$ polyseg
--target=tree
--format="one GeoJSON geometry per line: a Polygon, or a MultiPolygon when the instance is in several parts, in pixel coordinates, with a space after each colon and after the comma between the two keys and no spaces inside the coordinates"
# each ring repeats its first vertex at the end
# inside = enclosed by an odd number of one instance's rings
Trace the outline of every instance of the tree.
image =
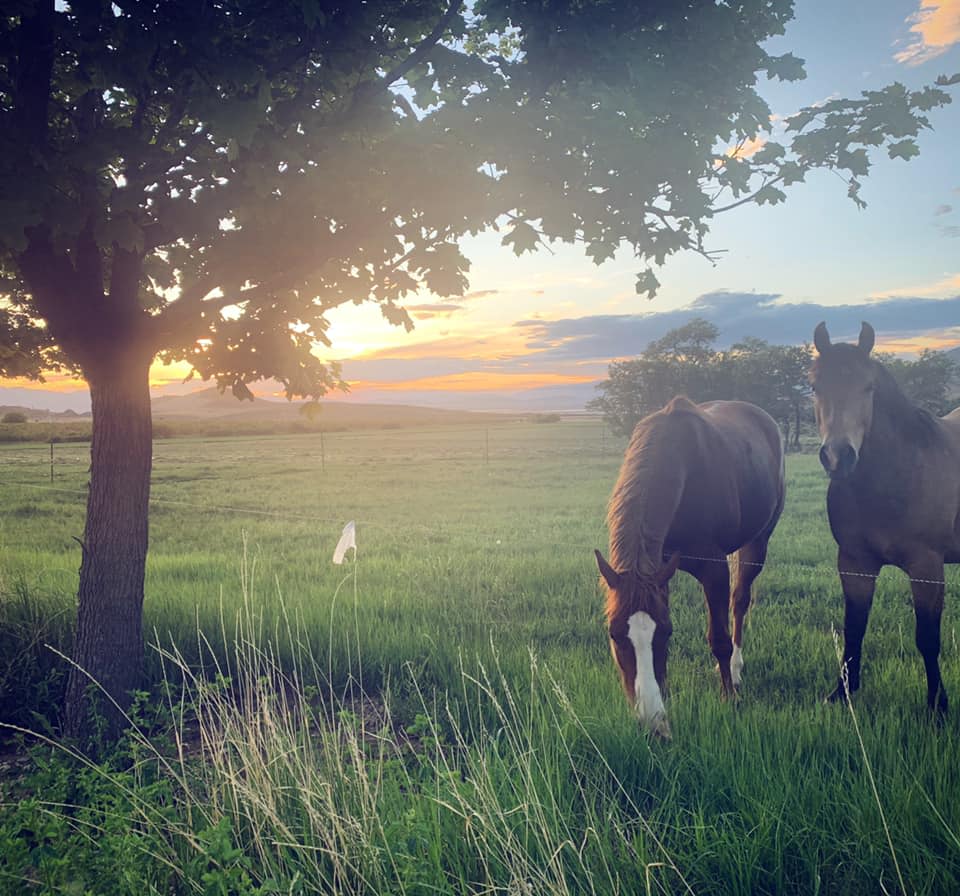
{"type": "Polygon", "coordinates": [[[945,353],[928,349],[924,349],[916,360],[912,361],[887,355],[879,355],[910,399],[933,414],[940,415],[947,413],[957,405],[953,393],[953,382],[958,370],[958,365],[945,353]]]}
{"type": "Polygon", "coordinates": [[[810,392],[807,375],[811,360],[810,345],[796,346],[772,345],[763,340],[751,338],[732,346],[726,357],[726,362],[730,369],[731,388],[730,396],[755,403],[766,410],[781,424],[787,446],[799,451],[801,426],[811,407],[810,392]]]}
{"type": "Polygon", "coordinates": [[[602,394],[587,406],[600,411],[615,433],[629,434],[639,419],[663,406],[675,395],[684,394],[698,402],[719,399],[738,399],[752,402],[763,408],[780,423],[789,445],[792,426],[794,447],[799,447],[799,430],[804,411],[809,405],[810,390],[806,380],[810,361],[810,348],[806,345],[800,347],[771,345],[763,340],[748,338],[724,352],[713,349],[719,332],[716,326],[701,318],[695,318],[655,341],[636,359],[611,363],[608,379],[598,386],[602,394]]]}
{"type": "MultiPolygon", "coordinates": [[[[855,201],[870,146],[908,159],[928,111],[950,100],[939,86],[913,92],[899,85],[802,111],[790,121],[792,146],[771,143],[749,159],[724,147],[754,139],[769,126],[770,110],[756,92],[756,77],[801,78],[801,60],[762,49],[793,15],[789,0],[744,0],[734,4],[684,0],[661,4],[559,0],[546,5],[519,0],[369,0],[363,3],[262,0],[169,1],[19,0],[0,15],[0,257],[6,295],[0,304],[0,373],[33,376],[58,367],[75,370],[90,384],[93,416],[90,487],[81,563],[74,659],[122,707],[138,681],[150,477],[151,425],[147,372],[154,358],[189,361],[198,375],[249,398],[249,383],[268,376],[281,380],[289,396],[319,397],[340,378],[310,351],[325,340],[326,312],[343,302],[375,301],[393,323],[412,325],[400,302],[420,288],[445,296],[464,292],[469,266],[457,238],[495,225],[518,254],[550,240],[578,241],[598,264],[626,242],[639,258],[638,292],[652,294],[658,283],[649,266],[684,248],[710,255],[705,243],[712,215],[745,202],[776,202],[813,167],[841,172],[855,201]]],[[[66,731],[80,733],[87,715],[85,673],[73,670],[66,690],[66,731]]]]}
{"type": "Polygon", "coordinates": [[[21,412],[12,411],[4,414],[0,421],[5,424],[23,424],[29,421],[27,415],[21,412]]]}
{"type": "Polygon", "coordinates": [[[601,395],[589,402],[588,407],[601,412],[613,431],[625,435],[630,433],[641,418],[665,405],[674,395],[683,394],[698,402],[719,398],[732,398],[729,365],[723,355],[716,352],[713,345],[719,334],[717,327],[704,319],[697,317],[650,343],[637,359],[616,361],[609,366],[609,379],[598,385],[601,395]]]}

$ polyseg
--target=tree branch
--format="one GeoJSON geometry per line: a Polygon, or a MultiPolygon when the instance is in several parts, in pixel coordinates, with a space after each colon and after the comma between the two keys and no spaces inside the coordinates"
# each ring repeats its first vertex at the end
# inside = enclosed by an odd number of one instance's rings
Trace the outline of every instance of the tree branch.
{"type": "Polygon", "coordinates": [[[450,5],[429,35],[400,63],[381,80],[384,89],[404,77],[411,70],[423,61],[440,39],[459,10],[461,0],[450,0],[450,5]]]}
{"type": "Polygon", "coordinates": [[[201,315],[210,310],[215,311],[227,306],[260,299],[282,290],[298,288],[298,284],[332,258],[345,257],[352,247],[352,234],[344,230],[332,236],[324,252],[305,253],[298,264],[288,266],[273,277],[245,290],[211,299],[205,297],[222,285],[219,273],[215,272],[203,277],[181,292],[181,296],[152,318],[153,333],[156,340],[184,339],[196,338],[193,331],[200,325],[201,315]]]}
{"type": "Polygon", "coordinates": [[[26,141],[34,150],[43,147],[46,142],[48,123],[48,106],[51,93],[51,84],[54,56],[54,38],[55,7],[54,0],[43,0],[36,4],[32,14],[22,16],[18,29],[17,40],[17,62],[14,105],[16,118],[19,122],[20,133],[26,137],[26,141]]]}
{"type": "Polygon", "coordinates": [[[749,203],[755,201],[760,192],[767,187],[777,183],[783,180],[783,175],[779,175],[766,181],[754,192],[748,196],[722,207],[711,210],[713,215],[725,212],[749,203]]]}

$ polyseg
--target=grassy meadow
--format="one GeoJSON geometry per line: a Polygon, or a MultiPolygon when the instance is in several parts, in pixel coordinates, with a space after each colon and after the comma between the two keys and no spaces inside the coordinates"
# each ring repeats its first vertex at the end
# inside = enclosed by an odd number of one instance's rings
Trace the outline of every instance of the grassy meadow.
{"type": "MultiPolygon", "coordinates": [[[[746,624],[743,698],[721,703],[698,586],[681,573],[673,588],[669,711],[674,741],[656,743],[637,731],[609,655],[592,548],[607,548],[603,512],[625,448],[591,421],[565,421],[262,437],[184,438],[156,442],[145,620],[148,680],[126,743],[111,759],[95,765],[53,741],[64,666],[53,649],[69,651],[89,446],[55,445],[52,482],[49,444],[0,444],[0,708],[7,723],[36,731],[28,759],[11,743],[0,762],[0,893],[504,893],[944,893],[960,891],[960,729],[956,710],[939,729],[928,718],[906,580],[892,569],[881,575],[865,645],[863,683],[854,711],[820,704],[838,674],[833,629],[842,626],[842,602],[824,506],[826,482],[813,456],[790,456],[787,504],[746,624]],[[357,521],[357,557],[334,567],[330,555],[347,520],[357,521]]],[[[941,663],[947,688],[960,701],[956,616],[957,573],[950,571],[941,663]]]]}

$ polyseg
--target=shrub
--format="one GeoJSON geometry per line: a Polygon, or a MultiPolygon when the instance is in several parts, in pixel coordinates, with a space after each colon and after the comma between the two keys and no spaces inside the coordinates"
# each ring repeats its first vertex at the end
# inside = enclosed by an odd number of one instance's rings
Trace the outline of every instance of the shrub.
{"type": "Polygon", "coordinates": [[[28,422],[27,415],[21,412],[9,412],[4,414],[0,422],[7,424],[23,424],[28,422]]]}

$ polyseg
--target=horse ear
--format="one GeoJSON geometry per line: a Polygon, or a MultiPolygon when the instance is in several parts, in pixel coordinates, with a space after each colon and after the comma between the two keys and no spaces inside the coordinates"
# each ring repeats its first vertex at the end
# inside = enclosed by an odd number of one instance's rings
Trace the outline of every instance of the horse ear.
{"type": "Polygon", "coordinates": [[[869,355],[875,343],[875,332],[871,325],[864,321],[860,333],[858,343],[859,347],[865,354],[869,355]]]}
{"type": "Polygon", "coordinates": [[[681,558],[680,552],[674,552],[670,558],[658,572],[656,578],[660,585],[666,584],[672,577],[678,568],[681,558]]]}
{"type": "Polygon", "coordinates": [[[617,588],[620,583],[620,575],[612,568],[599,551],[595,549],[595,554],[599,570],[601,575],[611,589],[617,588]]]}
{"type": "Polygon", "coordinates": [[[816,327],[814,333],[814,344],[819,354],[823,354],[831,345],[830,337],[826,327],[825,322],[821,321],[816,327]]]}

